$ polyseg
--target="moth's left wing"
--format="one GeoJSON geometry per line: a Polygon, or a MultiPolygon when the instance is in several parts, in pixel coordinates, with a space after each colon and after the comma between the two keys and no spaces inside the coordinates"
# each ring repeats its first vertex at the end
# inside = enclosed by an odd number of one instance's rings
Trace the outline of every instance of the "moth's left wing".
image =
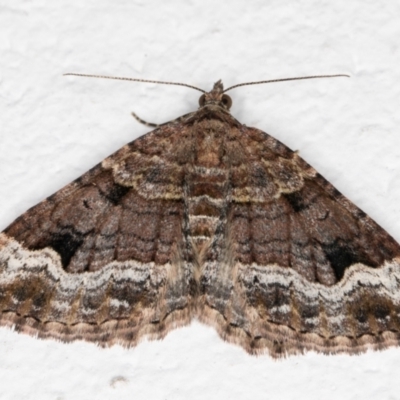
{"type": "Polygon", "coordinates": [[[191,275],[190,247],[183,232],[184,204],[182,197],[182,171],[170,157],[169,145],[173,147],[175,138],[167,126],[152,132],[126,146],[78,179],[23,214],[0,235],[0,325],[14,326],[18,330],[45,337],[53,337],[66,341],[81,339],[95,341],[104,345],[119,342],[128,346],[133,345],[144,335],[160,337],[173,327],[190,321],[192,304],[190,291],[191,275]]]}

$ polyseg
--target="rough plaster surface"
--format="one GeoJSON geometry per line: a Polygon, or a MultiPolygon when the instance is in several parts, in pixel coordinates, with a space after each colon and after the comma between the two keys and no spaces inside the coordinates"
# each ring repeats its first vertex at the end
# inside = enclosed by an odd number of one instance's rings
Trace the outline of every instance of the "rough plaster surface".
{"type": "MultiPolygon", "coordinates": [[[[306,160],[395,237],[400,241],[400,67],[400,3],[395,1],[265,1],[157,0],[89,0],[82,2],[39,0],[0,1],[0,229],[4,228],[25,210],[71,181],[121,146],[148,131],[129,116],[132,110],[151,122],[164,122],[197,108],[198,93],[184,88],[78,78],[62,77],[65,72],[99,73],[186,82],[208,89],[219,77],[228,85],[244,81],[327,73],[349,73],[353,78],[296,82],[241,88],[231,92],[234,103],[232,113],[242,122],[262,129],[300,152],[306,160]]],[[[6,399],[240,399],[399,399],[400,348],[354,356],[325,356],[312,353],[275,362],[267,356],[251,357],[239,348],[222,341],[212,329],[195,322],[191,326],[171,332],[162,342],[144,342],[134,349],[115,347],[104,349],[82,342],[67,345],[53,341],[41,341],[0,328],[0,399],[6,399]]]]}

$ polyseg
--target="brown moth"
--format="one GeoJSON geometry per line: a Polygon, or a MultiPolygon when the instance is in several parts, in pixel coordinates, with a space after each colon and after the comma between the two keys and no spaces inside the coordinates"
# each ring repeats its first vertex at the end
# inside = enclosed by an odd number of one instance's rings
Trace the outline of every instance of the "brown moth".
{"type": "Polygon", "coordinates": [[[210,92],[203,92],[198,110],[161,126],[125,146],[79,178],[22,215],[0,234],[0,324],[43,338],[55,338],[65,342],[81,339],[107,346],[116,343],[133,347],[143,337],[162,338],[169,330],[189,323],[194,318],[215,327],[223,339],[238,344],[251,354],[266,352],[275,357],[312,350],[327,353],[359,353],[369,348],[380,349],[400,344],[400,246],[391,236],[340,193],[297,154],[263,131],[240,124],[230,113],[231,101],[219,80],[210,92]]]}

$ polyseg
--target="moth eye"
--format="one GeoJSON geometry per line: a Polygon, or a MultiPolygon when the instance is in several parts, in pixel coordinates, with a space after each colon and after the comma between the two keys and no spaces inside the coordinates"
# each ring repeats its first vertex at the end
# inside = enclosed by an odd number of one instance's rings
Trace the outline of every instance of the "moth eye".
{"type": "Polygon", "coordinates": [[[232,99],[227,95],[223,95],[221,100],[223,105],[228,109],[230,109],[232,105],[232,99]]]}
{"type": "Polygon", "coordinates": [[[200,106],[204,106],[205,104],[205,96],[203,93],[199,99],[199,104],[200,106]]]}

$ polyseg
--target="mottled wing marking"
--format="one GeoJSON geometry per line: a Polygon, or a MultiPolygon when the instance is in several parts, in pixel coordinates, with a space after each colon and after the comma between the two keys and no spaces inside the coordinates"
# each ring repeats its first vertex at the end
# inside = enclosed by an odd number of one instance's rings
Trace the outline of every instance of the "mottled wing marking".
{"type": "Polygon", "coordinates": [[[129,144],[75,181],[22,215],[1,234],[0,255],[0,296],[1,324],[16,325],[16,329],[37,334],[42,337],[56,337],[66,341],[80,338],[109,344],[117,342],[133,346],[141,336],[162,337],[170,327],[189,322],[193,281],[191,247],[184,235],[185,227],[182,173],[170,160],[171,148],[177,146],[171,137],[171,129],[164,127],[129,144]],[[155,195],[147,195],[152,189],[155,195]]]}
{"type": "Polygon", "coordinates": [[[400,327],[399,257],[400,247],[391,236],[349,201],[294,152],[260,130],[242,127],[235,140],[231,137],[225,148],[242,147],[242,161],[232,154],[229,191],[225,196],[233,198],[226,208],[226,223],[221,235],[207,255],[202,277],[202,309],[200,319],[215,326],[223,338],[238,343],[252,353],[267,351],[274,357],[312,349],[325,352],[359,352],[368,348],[380,348],[398,343],[400,327]]]}
{"type": "Polygon", "coordinates": [[[239,124],[229,113],[230,101],[223,92],[222,82],[217,82],[212,91],[202,96],[200,110],[164,125],[124,147],[77,180],[22,215],[0,235],[0,324],[43,337],[53,337],[66,341],[82,339],[108,345],[118,342],[130,347],[143,337],[160,338],[176,326],[187,324],[195,317],[216,327],[222,338],[240,345],[251,353],[269,352],[273,357],[313,350],[329,353],[347,352],[352,353],[398,345],[400,340],[400,247],[391,236],[341,194],[293,151],[262,131],[239,124]]]}

